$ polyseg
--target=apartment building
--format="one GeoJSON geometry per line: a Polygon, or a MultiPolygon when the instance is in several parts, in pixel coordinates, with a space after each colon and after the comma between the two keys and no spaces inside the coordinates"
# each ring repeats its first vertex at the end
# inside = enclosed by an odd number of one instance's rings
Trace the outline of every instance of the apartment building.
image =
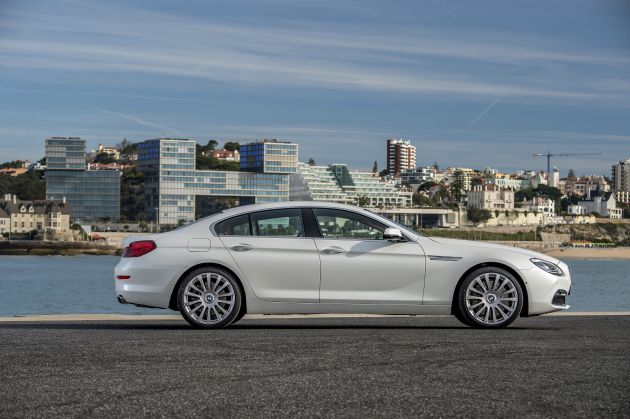
{"type": "Polygon", "coordinates": [[[304,163],[300,163],[296,174],[291,175],[290,188],[290,200],[308,200],[336,202],[359,205],[366,207],[406,207],[411,205],[412,197],[412,190],[396,186],[394,182],[384,180],[379,176],[369,172],[355,171],[349,170],[346,164],[337,163],[326,166],[310,166],[304,163]]]}
{"type": "Polygon", "coordinates": [[[412,145],[410,141],[396,138],[387,139],[387,170],[389,175],[393,177],[399,177],[402,172],[408,171],[416,169],[416,147],[412,145]]]}
{"type": "Polygon", "coordinates": [[[487,184],[485,185],[476,185],[472,190],[467,193],[467,207],[470,208],[494,210],[514,210],[514,192],[508,189],[504,189],[492,184],[487,184]]]}

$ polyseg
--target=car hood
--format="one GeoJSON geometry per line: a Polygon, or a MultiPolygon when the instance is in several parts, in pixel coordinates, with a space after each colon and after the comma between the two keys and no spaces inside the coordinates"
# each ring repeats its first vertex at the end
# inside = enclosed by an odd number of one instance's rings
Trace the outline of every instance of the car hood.
{"type": "Polygon", "coordinates": [[[497,250],[505,252],[509,252],[518,254],[532,258],[538,258],[546,260],[558,265],[562,262],[555,258],[545,254],[517,247],[503,245],[485,242],[455,239],[429,237],[427,238],[436,243],[447,246],[450,248],[467,249],[480,249],[497,250]]]}

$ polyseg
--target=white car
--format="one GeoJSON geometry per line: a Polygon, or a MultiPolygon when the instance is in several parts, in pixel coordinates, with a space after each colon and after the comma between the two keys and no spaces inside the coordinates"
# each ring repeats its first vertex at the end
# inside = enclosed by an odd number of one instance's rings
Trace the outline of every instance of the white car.
{"type": "Polygon", "coordinates": [[[416,315],[452,314],[465,324],[473,327],[494,328],[505,327],[519,316],[532,316],[569,308],[565,302],[571,283],[568,265],[556,259],[523,249],[470,241],[424,237],[368,210],[346,205],[311,201],[248,205],[230,209],[170,232],[125,240],[122,258],[114,270],[117,298],[122,303],[178,310],[192,326],[211,328],[225,327],[248,313],[288,314],[333,313],[362,313],[416,315]]]}

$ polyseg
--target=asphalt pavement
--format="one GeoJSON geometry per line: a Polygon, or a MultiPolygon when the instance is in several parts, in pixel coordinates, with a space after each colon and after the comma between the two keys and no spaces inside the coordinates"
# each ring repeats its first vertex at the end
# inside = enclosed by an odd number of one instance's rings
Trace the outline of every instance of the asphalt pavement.
{"type": "Polygon", "coordinates": [[[210,331],[192,329],[182,321],[162,320],[122,321],[0,322],[0,417],[273,417],[343,416],[348,417],[630,417],[630,316],[550,316],[517,320],[509,329],[484,331],[464,327],[451,317],[333,318],[244,320],[227,329],[210,331]]]}

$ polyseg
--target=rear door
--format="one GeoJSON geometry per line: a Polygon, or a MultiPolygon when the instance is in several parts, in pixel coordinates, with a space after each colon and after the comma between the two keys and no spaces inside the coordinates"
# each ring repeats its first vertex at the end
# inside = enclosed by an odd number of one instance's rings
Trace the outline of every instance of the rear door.
{"type": "Polygon", "coordinates": [[[393,242],[382,239],[386,226],[371,218],[355,212],[337,209],[313,208],[313,212],[320,229],[322,237],[315,239],[321,261],[321,280],[320,303],[377,304],[421,304],[424,286],[425,268],[424,252],[416,241],[393,242]]]}
{"type": "Polygon", "coordinates": [[[235,217],[219,223],[215,226],[215,230],[233,258],[255,293],[260,299],[279,302],[319,302],[320,268],[319,256],[313,237],[306,237],[301,208],[291,208],[255,212],[235,217]]]}

